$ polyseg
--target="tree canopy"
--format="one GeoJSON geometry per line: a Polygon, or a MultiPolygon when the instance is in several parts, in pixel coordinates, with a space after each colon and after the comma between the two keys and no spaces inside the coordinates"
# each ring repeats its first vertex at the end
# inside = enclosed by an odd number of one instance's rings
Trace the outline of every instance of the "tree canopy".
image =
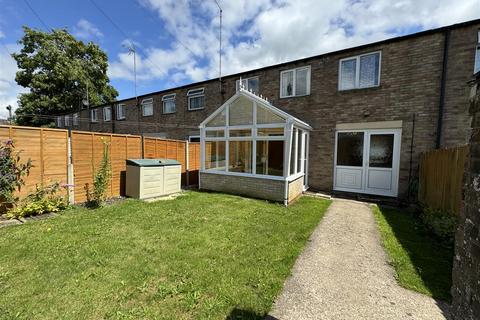
{"type": "Polygon", "coordinates": [[[19,85],[30,89],[29,93],[22,93],[19,97],[19,107],[16,111],[18,124],[39,126],[52,124],[54,118],[50,116],[79,110],[87,96],[87,86],[90,105],[95,105],[112,102],[119,94],[111,84],[107,74],[108,64],[108,58],[105,52],[97,45],[92,42],[85,43],[76,39],[65,29],[55,29],[50,32],[45,32],[24,27],[24,36],[18,43],[24,46],[19,53],[11,54],[17,63],[19,70],[16,74],[15,80],[19,85]]]}

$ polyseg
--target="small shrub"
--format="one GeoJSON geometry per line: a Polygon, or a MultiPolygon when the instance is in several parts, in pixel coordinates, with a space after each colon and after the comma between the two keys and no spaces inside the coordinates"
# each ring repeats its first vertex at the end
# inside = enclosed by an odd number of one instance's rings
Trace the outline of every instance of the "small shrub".
{"type": "Polygon", "coordinates": [[[26,163],[21,163],[20,155],[21,151],[15,152],[14,149],[14,144],[12,140],[7,140],[6,142],[0,145],[0,204],[0,213],[4,211],[8,208],[14,206],[19,198],[14,196],[14,192],[21,189],[20,188],[25,184],[24,177],[28,175],[32,167],[32,162],[29,158],[26,163]]]}
{"type": "Polygon", "coordinates": [[[68,205],[66,198],[58,194],[60,187],[59,183],[55,183],[46,187],[41,187],[37,186],[35,192],[29,195],[20,202],[18,206],[8,212],[8,217],[13,218],[33,216],[40,215],[46,213],[57,212],[65,209],[68,205]]]}
{"type": "Polygon", "coordinates": [[[421,213],[420,216],[421,219],[426,228],[448,244],[453,244],[455,235],[455,231],[457,224],[457,217],[451,213],[445,212],[441,210],[425,207],[421,213]]]}
{"type": "Polygon", "coordinates": [[[102,139],[103,145],[103,155],[99,170],[94,176],[93,188],[93,192],[91,192],[88,184],[86,185],[87,199],[87,206],[93,208],[102,207],[107,197],[107,191],[112,174],[110,161],[109,154],[109,147],[107,142],[102,139]]]}

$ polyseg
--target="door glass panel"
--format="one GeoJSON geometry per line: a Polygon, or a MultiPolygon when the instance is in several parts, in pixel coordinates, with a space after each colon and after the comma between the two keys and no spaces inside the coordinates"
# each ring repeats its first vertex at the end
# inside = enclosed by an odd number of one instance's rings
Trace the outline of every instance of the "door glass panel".
{"type": "Polygon", "coordinates": [[[229,166],[228,171],[232,172],[252,173],[252,141],[229,141],[229,166]]]}
{"type": "Polygon", "coordinates": [[[337,165],[344,166],[354,166],[363,167],[363,154],[364,132],[342,132],[338,133],[337,148],[337,165]]]}
{"type": "Polygon", "coordinates": [[[283,176],[284,142],[282,141],[257,141],[256,156],[256,174],[262,175],[283,176]]]}
{"type": "Polygon", "coordinates": [[[393,152],[394,134],[372,134],[370,137],[369,163],[369,167],[392,168],[393,156],[393,152]]]}

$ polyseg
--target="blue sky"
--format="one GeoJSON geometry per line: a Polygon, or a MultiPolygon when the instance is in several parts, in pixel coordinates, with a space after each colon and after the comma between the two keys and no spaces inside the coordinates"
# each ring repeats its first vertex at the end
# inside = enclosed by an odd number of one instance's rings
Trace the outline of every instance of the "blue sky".
{"type": "MultiPolygon", "coordinates": [[[[0,0],[0,96],[0,118],[5,117],[4,105],[11,104],[15,106],[18,94],[26,90],[15,85],[16,64],[7,54],[18,50],[17,42],[22,36],[22,25],[40,29],[51,28],[66,28],[80,40],[97,42],[109,57],[109,73],[112,83],[120,93],[119,99],[134,96],[133,75],[133,60],[123,45],[132,42],[136,45],[138,66],[138,93],[142,94],[218,76],[218,33],[219,29],[218,8],[213,0],[196,1],[176,0],[93,0],[121,30],[120,32],[89,0],[75,1],[47,0],[27,0],[43,22],[39,20],[29,8],[25,0],[0,0]]],[[[303,57],[468,20],[480,18],[480,0],[463,0],[459,1],[443,0],[400,0],[396,1],[380,0],[343,0],[331,1],[309,0],[218,0],[224,11],[223,41],[223,73],[227,74],[303,57]]]]}

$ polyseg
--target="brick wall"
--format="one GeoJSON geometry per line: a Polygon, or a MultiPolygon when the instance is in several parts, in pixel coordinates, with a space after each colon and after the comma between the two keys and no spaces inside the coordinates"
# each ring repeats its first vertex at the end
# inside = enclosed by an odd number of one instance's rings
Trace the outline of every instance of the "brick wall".
{"type": "Polygon", "coordinates": [[[284,202],[285,181],[273,180],[258,178],[237,176],[206,173],[200,173],[200,188],[203,190],[208,190],[228,193],[275,201],[284,202]]]}
{"type": "Polygon", "coordinates": [[[455,320],[475,320],[480,319],[480,210],[479,212],[480,204],[480,74],[478,76],[472,90],[471,113],[473,117],[472,124],[472,130],[470,136],[470,154],[467,166],[464,209],[460,218],[460,222],[456,236],[454,266],[453,270],[452,303],[452,312],[455,320]]]}
{"type": "Polygon", "coordinates": [[[289,203],[299,197],[303,192],[304,183],[304,179],[303,176],[295,180],[289,182],[288,187],[288,201],[289,203]]]}
{"type": "MultiPolygon", "coordinates": [[[[359,47],[243,73],[242,78],[259,76],[259,91],[277,107],[310,124],[314,129],[310,134],[309,163],[309,183],[312,188],[330,192],[333,185],[335,126],[340,123],[402,120],[403,125],[402,132],[399,180],[399,197],[405,197],[409,187],[410,170],[417,177],[418,160],[421,153],[435,148],[444,44],[444,31],[438,31],[404,39],[359,47]],[[380,86],[375,88],[338,91],[338,73],[339,59],[378,50],[382,52],[380,86]],[[311,66],[311,95],[302,97],[280,99],[280,71],[307,65],[311,66]],[[415,113],[415,132],[413,132],[413,117],[415,113]],[[411,149],[413,153],[410,165],[411,149]]],[[[150,133],[164,133],[167,138],[185,139],[190,135],[199,135],[198,125],[227,99],[235,93],[235,82],[241,75],[223,77],[223,93],[218,80],[212,80],[147,95],[138,99],[154,97],[154,115],[150,117],[141,117],[141,107],[136,107],[133,99],[122,102],[127,104],[127,120],[108,123],[102,122],[102,111],[99,112],[99,123],[89,125],[92,131],[100,131],[137,134],[150,133]],[[205,87],[205,106],[203,110],[189,111],[187,107],[187,90],[205,87]],[[162,95],[176,93],[176,114],[162,114],[162,95]]],[[[473,71],[477,30],[480,26],[479,21],[456,27],[451,31],[445,95],[445,106],[442,131],[442,146],[453,146],[465,143],[468,133],[469,117],[466,109],[468,94],[465,85],[473,71]]],[[[89,117],[84,110],[82,117],[89,117]]],[[[88,122],[82,122],[82,126],[88,126],[88,122]]]]}

